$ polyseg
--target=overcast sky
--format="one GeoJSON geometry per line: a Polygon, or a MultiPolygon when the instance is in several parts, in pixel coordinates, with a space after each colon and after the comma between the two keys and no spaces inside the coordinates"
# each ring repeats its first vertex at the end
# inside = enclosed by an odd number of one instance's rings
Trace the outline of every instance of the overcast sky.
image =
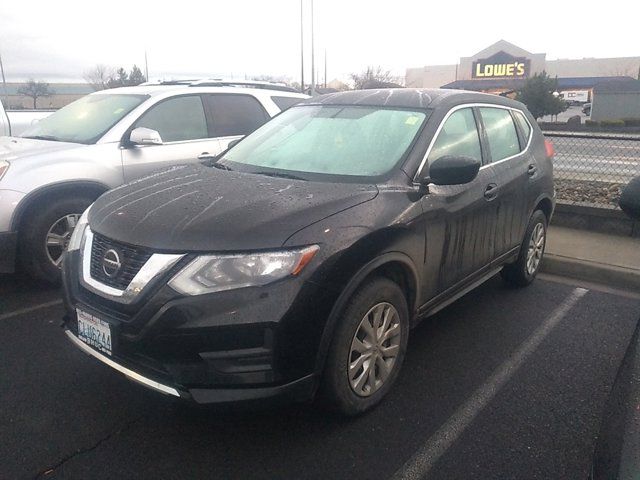
{"type": "MultiPolygon", "coordinates": [[[[18,2],[0,2],[0,52],[8,82],[32,77],[49,81],[82,81],[83,73],[97,64],[131,67],[135,62],[143,69],[145,49],[148,54],[150,79],[195,76],[283,75],[298,81],[300,76],[300,0],[272,0],[144,2],[114,0],[107,2],[57,0],[22,0],[18,2]]],[[[325,48],[328,56],[328,78],[346,78],[349,73],[363,70],[368,65],[380,65],[402,76],[407,67],[441,64],[456,64],[460,56],[469,56],[502,38],[534,53],[547,53],[547,59],[640,55],[637,12],[632,2],[613,0],[598,4],[596,9],[581,1],[536,0],[522,1],[491,1],[363,0],[315,0],[317,67],[322,71],[325,48]]],[[[310,78],[310,39],[306,37],[306,81],[310,78]]],[[[308,14],[311,0],[303,0],[308,14]]]]}

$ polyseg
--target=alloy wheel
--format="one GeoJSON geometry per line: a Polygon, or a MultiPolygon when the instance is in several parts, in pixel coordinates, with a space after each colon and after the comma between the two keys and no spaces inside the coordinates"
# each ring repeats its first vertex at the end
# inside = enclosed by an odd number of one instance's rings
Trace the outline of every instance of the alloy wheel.
{"type": "Polygon", "coordinates": [[[538,222],[535,226],[530,239],[527,255],[526,267],[528,275],[534,275],[537,271],[543,256],[546,238],[544,225],[538,222]]]}
{"type": "Polygon", "coordinates": [[[348,366],[348,377],[351,388],[358,396],[367,397],[378,391],[389,377],[395,366],[401,343],[401,330],[400,317],[397,309],[391,304],[384,301],[373,306],[365,315],[358,326],[351,344],[348,366]]]}
{"type": "Polygon", "coordinates": [[[62,254],[66,249],[74,229],[81,214],[70,214],[62,217],[52,224],[47,233],[45,241],[45,247],[49,261],[57,267],[59,267],[62,259],[62,254]]]}

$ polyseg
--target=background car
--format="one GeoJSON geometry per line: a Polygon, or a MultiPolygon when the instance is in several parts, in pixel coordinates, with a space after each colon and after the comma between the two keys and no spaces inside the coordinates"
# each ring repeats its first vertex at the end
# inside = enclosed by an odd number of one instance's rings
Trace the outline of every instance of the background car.
{"type": "Polygon", "coordinates": [[[51,114],[55,110],[20,110],[6,111],[1,101],[0,102],[0,136],[17,136],[51,114]]]}
{"type": "Polygon", "coordinates": [[[65,321],[66,334],[81,350],[158,391],[202,403],[289,398],[300,400],[319,395],[335,410],[351,415],[365,412],[382,400],[397,378],[406,350],[411,325],[441,309],[499,272],[511,285],[526,286],[535,279],[544,253],[547,227],[554,207],[551,149],[525,105],[499,96],[460,91],[396,89],[343,92],[312,99],[283,112],[214,161],[178,168],[115,189],[100,197],[82,217],[65,256],[63,275],[67,314],[65,321]]]}
{"type": "MultiPolygon", "coordinates": [[[[636,328],[619,369],[604,411],[600,430],[595,449],[591,476],[591,480],[628,479],[638,478],[640,469],[640,322],[636,328]]],[[[619,202],[622,210],[634,220],[640,221],[640,177],[636,177],[624,189],[619,202]]]]}
{"type": "Polygon", "coordinates": [[[23,268],[34,277],[50,281],[58,281],[61,257],[80,214],[99,196],[107,190],[172,165],[200,161],[214,156],[225,150],[229,143],[255,130],[274,115],[307,97],[287,87],[261,82],[235,82],[206,81],[172,82],[99,91],[76,101],[37,123],[20,137],[0,137],[0,253],[0,273],[14,272],[16,255],[23,268]]]}

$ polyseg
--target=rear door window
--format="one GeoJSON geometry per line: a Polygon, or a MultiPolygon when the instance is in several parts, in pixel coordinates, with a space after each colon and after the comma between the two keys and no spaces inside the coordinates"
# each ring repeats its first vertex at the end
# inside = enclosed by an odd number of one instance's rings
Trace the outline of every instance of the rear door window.
{"type": "Polygon", "coordinates": [[[429,154],[428,161],[430,163],[443,156],[468,156],[482,161],[481,146],[477,127],[474,115],[471,108],[463,108],[452,113],[446,120],[441,129],[429,154]]]}
{"type": "Polygon", "coordinates": [[[209,102],[213,121],[213,131],[215,137],[221,137],[247,135],[263,125],[270,118],[259,101],[254,96],[239,94],[212,94],[207,97],[209,102]]]}
{"type": "Polygon", "coordinates": [[[480,107],[480,112],[485,129],[491,155],[492,162],[496,162],[518,154],[520,151],[520,146],[516,129],[514,122],[509,110],[500,108],[484,107],[480,107]]]}

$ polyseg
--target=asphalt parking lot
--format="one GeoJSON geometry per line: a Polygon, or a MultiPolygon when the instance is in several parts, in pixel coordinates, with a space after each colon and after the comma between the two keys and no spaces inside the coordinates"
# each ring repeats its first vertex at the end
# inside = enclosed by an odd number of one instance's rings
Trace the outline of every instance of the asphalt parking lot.
{"type": "Polygon", "coordinates": [[[165,479],[228,478],[382,479],[387,478],[493,478],[586,479],[601,410],[640,313],[640,300],[636,297],[542,277],[527,289],[510,289],[496,277],[412,330],[406,362],[397,384],[383,404],[369,414],[355,419],[337,418],[312,405],[295,405],[268,411],[229,411],[188,406],[141,387],[76,350],[58,328],[63,309],[55,289],[10,276],[0,277],[0,459],[0,478],[95,479],[161,478],[165,479]]]}

